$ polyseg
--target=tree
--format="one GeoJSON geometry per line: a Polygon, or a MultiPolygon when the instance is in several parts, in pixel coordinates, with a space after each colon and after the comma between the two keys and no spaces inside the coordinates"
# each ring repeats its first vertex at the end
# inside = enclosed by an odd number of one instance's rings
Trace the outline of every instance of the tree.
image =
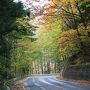
{"type": "Polygon", "coordinates": [[[24,11],[22,3],[20,2],[16,3],[12,1],[14,0],[1,0],[0,3],[0,29],[1,27],[0,32],[0,69],[1,67],[0,74],[1,72],[0,76],[0,80],[2,83],[4,79],[5,80],[12,78],[13,76],[11,72],[11,64],[13,63],[11,59],[11,53],[12,53],[11,51],[14,47],[15,49],[14,45],[16,41],[17,38],[22,38],[19,36],[26,35],[28,33],[29,36],[31,33],[30,27],[31,28],[33,27],[29,24],[25,22],[25,18],[20,19],[21,17],[25,17],[26,15],[25,11],[24,11]],[[25,23],[21,24],[21,21],[25,23]],[[27,29],[28,27],[29,29],[29,30],[27,29]]]}
{"type": "Polygon", "coordinates": [[[0,36],[1,38],[4,34],[5,35],[13,30],[12,28],[16,20],[16,18],[23,16],[24,13],[23,6],[21,3],[22,2],[16,3],[14,3],[13,0],[8,0],[10,1],[6,0],[1,0],[0,3],[0,28],[1,28],[0,32],[0,36]]]}
{"type": "MultiPolygon", "coordinates": [[[[54,21],[60,19],[61,21],[61,23],[60,24],[62,29],[60,29],[61,31],[60,30],[60,35],[57,41],[58,41],[58,47],[60,54],[61,59],[63,58],[65,60],[70,60],[68,59],[74,55],[79,52],[81,53],[83,58],[82,58],[81,62],[86,61],[84,57],[85,53],[85,49],[84,49],[86,42],[83,42],[83,41],[86,37],[89,43],[89,26],[90,28],[89,23],[90,23],[89,19],[89,16],[88,16],[90,12],[89,13],[90,9],[89,7],[90,1],[88,0],[82,0],[84,1],[80,0],[52,0],[52,3],[51,3],[49,8],[46,9],[46,14],[45,12],[46,17],[51,17],[53,19],[54,17],[54,21]],[[64,35],[65,33],[65,37],[64,35]]],[[[52,19],[50,23],[50,20],[46,19],[47,20],[46,24],[48,24],[47,26],[48,28],[49,24],[53,23],[53,21],[52,19]]],[[[49,26],[49,29],[53,27],[52,24],[50,28],[49,26]]]]}

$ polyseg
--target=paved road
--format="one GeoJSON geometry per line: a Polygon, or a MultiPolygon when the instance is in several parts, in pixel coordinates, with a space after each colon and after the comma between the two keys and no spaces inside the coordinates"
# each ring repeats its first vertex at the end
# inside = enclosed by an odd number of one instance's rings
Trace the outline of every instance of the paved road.
{"type": "Polygon", "coordinates": [[[27,90],[90,90],[90,87],[85,86],[71,82],[66,81],[62,80],[55,79],[57,78],[54,76],[32,76],[34,77],[29,77],[25,80],[24,85],[27,90]]]}

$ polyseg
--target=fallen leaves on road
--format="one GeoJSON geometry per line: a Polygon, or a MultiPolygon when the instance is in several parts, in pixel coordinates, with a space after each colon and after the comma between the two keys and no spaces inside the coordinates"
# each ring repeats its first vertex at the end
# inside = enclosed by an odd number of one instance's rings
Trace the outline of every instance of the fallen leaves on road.
{"type": "Polygon", "coordinates": [[[25,90],[23,84],[23,80],[19,80],[12,88],[12,90],[25,90]]]}

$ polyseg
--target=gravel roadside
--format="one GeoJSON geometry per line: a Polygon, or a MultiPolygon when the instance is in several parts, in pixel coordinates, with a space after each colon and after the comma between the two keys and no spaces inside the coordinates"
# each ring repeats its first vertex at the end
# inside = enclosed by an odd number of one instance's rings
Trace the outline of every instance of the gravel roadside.
{"type": "Polygon", "coordinates": [[[81,85],[89,86],[90,88],[90,80],[78,80],[70,79],[66,79],[61,77],[57,77],[58,79],[63,80],[70,81],[76,83],[83,84],[81,85]]]}
{"type": "Polygon", "coordinates": [[[18,80],[14,86],[13,85],[11,90],[27,90],[24,88],[23,81],[24,80],[19,80],[19,82],[18,80]]]}

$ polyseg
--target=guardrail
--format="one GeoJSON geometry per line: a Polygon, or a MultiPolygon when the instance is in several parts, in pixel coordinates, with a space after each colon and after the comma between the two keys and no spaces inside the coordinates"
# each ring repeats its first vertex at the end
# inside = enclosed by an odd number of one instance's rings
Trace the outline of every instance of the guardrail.
{"type": "Polygon", "coordinates": [[[7,90],[7,87],[4,85],[0,85],[0,90],[7,90]]]}
{"type": "Polygon", "coordinates": [[[24,83],[20,83],[21,80],[22,82],[25,77],[21,78],[15,78],[10,80],[4,83],[6,84],[4,86],[7,88],[4,90],[25,90],[23,84],[24,83]]]}
{"type": "Polygon", "coordinates": [[[8,80],[8,81],[4,83],[5,90],[12,90],[12,86],[15,84],[18,79],[16,78],[12,78],[14,79],[8,80]]]}

